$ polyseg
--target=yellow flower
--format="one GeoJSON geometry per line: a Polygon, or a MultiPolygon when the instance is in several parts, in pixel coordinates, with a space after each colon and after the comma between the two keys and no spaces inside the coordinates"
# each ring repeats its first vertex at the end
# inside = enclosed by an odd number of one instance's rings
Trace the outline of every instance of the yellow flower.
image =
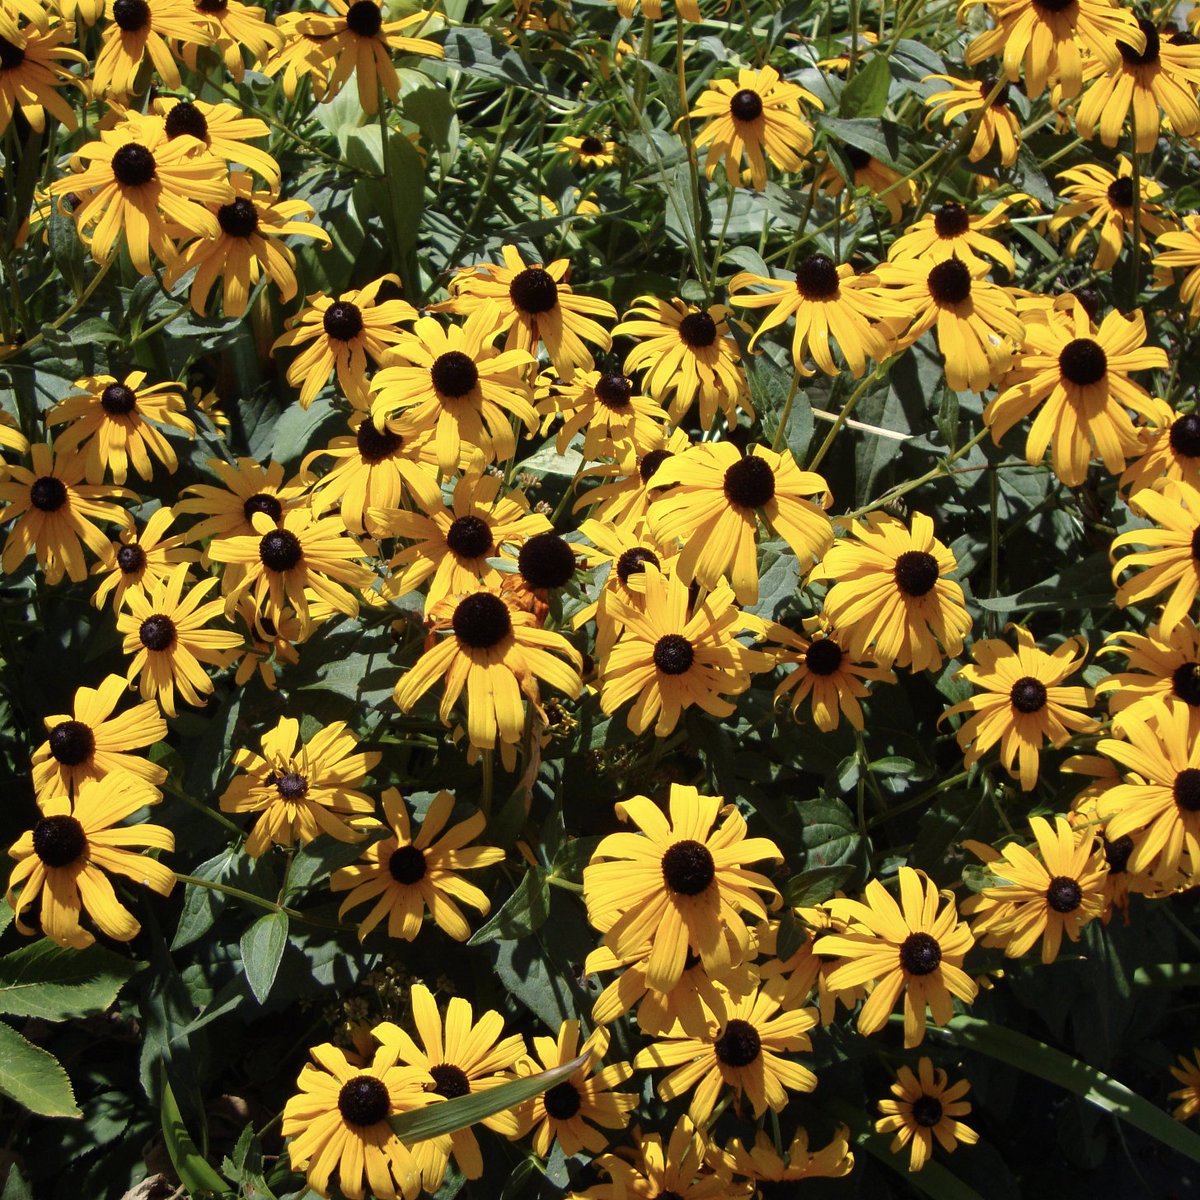
{"type": "Polygon", "coordinates": [[[1096,685],[1096,695],[1107,695],[1110,710],[1114,715],[1114,729],[1120,726],[1122,714],[1128,712],[1144,720],[1151,719],[1155,712],[1176,700],[1194,709],[1200,708],[1200,631],[1188,616],[1167,633],[1155,624],[1143,634],[1127,631],[1119,631],[1109,635],[1101,654],[1117,653],[1125,657],[1128,670],[1107,676],[1096,685]]]}
{"type": "Polygon", "coordinates": [[[910,1145],[909,1171],[921,1171],[932,1156],[934,1137],[947,1153],[953,1151],[959,1142],[973,1146],[978,1140],[978,1134],[959,1120],[971,1112],[971,1105],[963,1099],[970,1088],[969,1081],[962,1079],[951,1085],[946,1071],[934,1067],[931,1058],[923,1056],[919,1059],[917,1076],[906,1066],[899,1067],[897,1082],[890,1088],[895,1099],[880,1099],[878,1107],[883,1116],[875,1125],[879,1133],[896,1132],[890,1147],[893,1154],[900,1154],[910,1145]]]}
{"type": "Polygon", "coordinates": [[[1180,1055],[1177,1060],[1178,1065],[1169,1068],[1171,1074],[1183,1087],[1169,1094],[1169,1100],[1180,1101],[1171,1114],[1175,1119],[1182,1122],[1189,1120],[1200,1110],[1200,1049],[1194,1049],[1190,1059],[1185,1055],[1180,1055]]]}
{"type": "Polygon", "coordinates": [[[617,160],[617,146],[614,141],[603,139],[591,134],[578,136],[565,136],[559,142],[559,148],[569,155],[570,165],[596,169],[614,165],[617,160]]]}
{"type": "Polygon", "coordinates": [[[42,29],[32,26],[8,29],[8,37],[0,27],[0,134],[6,132],[17,109],[37,133],[44,132],[46,111],[69,130],[77,128],[76,114],[58,90],[68,86],[81,87],[80,80],[63,64],[87,62],[85,56],[65,43],[72,41],[73,31],[69,24],[57,22],[42,29]]]}
{"type": "Polygon", "coordinates": [[[92,574],[103,577],[92,598],[92,603],[98,608],[103,607],[111,593],[114,613],[120,611],[130,590],[143,590],[149,584],[161,583],[178,563],[195,561],[199,556],[195,551],[183,549],[184,535],[164,536],[175,518],[171,508],[160,507],[150,517],[140,533],[134,529],[122,530],[118,541],[112,542],[106,557],[92,568],[92,574]]]}
{"type": "Polygon", "coordinates": [[[747,1150],[737,1138],[731,1141],[723,1156],[736,1171],[759,1185],[758,1196],[765,1198],[776,1193],[786,1195],[788,1190],[796,1189],[800,1180],[811,1178],[842,1178],[853,1170],[855,1159],[849,1143],[849,1129],[840,1125],[828,1144],[818,1150],[810,1150],[808,1131],[802,1127],[797,1130],[785,1154],[777,1150],[769,1137],[761,1130],[757,1133],[754,1145],[747,1150]]]}
{"type": "Polygon", "coordinates": [[[147,59],[169,90],[180,90],[181,82],[178,65],[172,52],[171,43],[205,47],[213,44],[220,28],[215,19],[190,0],[112,0],[107,9],[111,22],[104,27],[102,45],[96,59],[91,86],[94,97],[125,100],[135,92],[138,74],[147,59]]]}
{"type": "Polygon", "coordinates": [[[971,120],[971,114],[983,110],[968,154],[969,162],[977,162],[985,158],[994,145],[998,146],[998,156],[1003,166],[1011,168],[1016,164],[1021,144],[1020,123],[1010,104],[1009,89],[1007,84],[988,106],[987,101],[995,86],[994,79],[961,79],[951,75],[934,74],[925,77],[922,81],[941,80],[950,86],[946,89],[934,92],[924,98],[924,104],[931,109],[925,123],[926,128],[938,114],[942,117],[943,126],[947,127],[961,115],[971,120]]]}
{"type": "Polygon", "coordinates": [[[556,452],[565,455],[572,440],[582,432],[583,438],[580,451],[586,460],[619,456],[631,447],[638,453],[646,453],[658,443],[661,424],[667,420],[667,414],[654,399],[637,393],[633,379],[617,372],[577,371],[570,383],[562,382],[551,369],[539,377],[535,393],[537,411],[544,419],[542,431],[546,431],[554,418],[562,418],[563,423],[556,436],[556,452]]]}

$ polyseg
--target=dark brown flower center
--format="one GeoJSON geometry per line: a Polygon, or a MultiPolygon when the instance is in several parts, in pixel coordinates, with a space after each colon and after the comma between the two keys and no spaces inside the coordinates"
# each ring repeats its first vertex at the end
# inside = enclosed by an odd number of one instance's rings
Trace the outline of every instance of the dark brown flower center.
{"type": "Polygon", "coordinates": [[[756,509],[768,503],[775,496],[775,477],[770,465],[763,456],[748,455],[733,463],[724,474],[723,488],[726,499],[732,504],[743,508],[756,509]]]}
{"type": "Polygon", "coordinates": [[[257,210],[253,202],[246,198],[240,197],[231,203],[220,206],[217,212],[218,222],[223,232],[232,237],[248,238],[257,230],[259,222],[257,210]]]}
{"type": "Polygon", "coordinates": [[[1133,185],[1131,176],[1123,176],[1115,179],[1107,188],[1107,198],[1113,206],[1126,209],[1131,208],[1133,199],[1133,185]]]}
{"type": "Polygon", "coordinates": [[[460,1068],[451,1064],[438,1064],[430,1068],[429,1072],[434,1081],[433,1091],[444,1098],[451,1099],[466,1095],[471,1092],[470,1080],[465,1072],[460,1068]]]}
{"type": "Polygon", "coordinates": [[[1145,38],[1145,49],[1139,54],[1130,44],[1117,40],[1117,47],[1126,63],[1133,65],[1148,65],[1158,62],[1160,51],[1160,36],[1155,25],[1144,17],[1136,17],[1137,22],[1145,38]]]}
{"type": "Polygon", "coordinates": [[[1012,687],[1010,691],[1010,699],[1013,706],[1019,713],[1030,714],[1040,711],[1047,702],[1047,691],[1045,685],[1039,680],[1033,677],[1026,676],[1019,679],[1012,687]]]}
{"type": "Polygon", "coordinates": [[[704,892],[715,879],[715,863],[711,851],[702,843],[687,838],[671,845],[664,853],[662,859],[662,871],[665,884],[672,891],[680,895],[694,896],[704,892]]]}
{"type": "Polygon", "coordinates": [[[294,569],[303,559],[303,548],[297,536],[289,530],[275,529],[263,536],[260,542],[259,555],[261,563],[269,570],[281,573],[294,569]]]}
{"type": "Polygon", "coordinates": [[[137,406],[137,397],[135,391],[124,384],[114,383],[105,387],[101,395],[101,405],[107,414],[114,416],[127,415],[135,410],[137,406]]]}
{"type": "Polygon", "coordinates": [[[338,1096],[338,1109],[347,1124],[358,1126],[372,1126],[382,1121],[389,1115],[391,1108],[389,1092],[385,1084],[378,1078],[368,1075],[358,1075],[342,1086],[338,1096]]]}
{"type": "Polygon", "coordinates": [[[1079,907],[1082,900],[1082,891],[1077,881],[1069,876],[1057,876],[1051,880],[1046,892],[1046,899],[1050,908],[1059,913],[1066,914],[1074,911],[1079,907]]]}
{"type": "Polygon", "coordinates": [[[4,38],[0,37],[0,70],[13,70],[21,66],[25,59],[25,50],[4,38]]]}
{"type": "Polygon", "coordinates": [[[856,173],[864,170],[873,162],[873,157],[867,152],[855,146],[844,144],[841,149],[856,173]]]}
{"type": "Polygon", "coordinates": [[[1172,449],[1181,456],[1191,458],[1200,457],[1200,414],[1192,413],[1177,418],[1172,424],[1169,435],[1169,443],[1172,449]]]}
{"type": "Polygon", "coordinates": [[[942,1103],[935,1097],[923,1094],[914,1101],[912,1107],[912,1115],[917,1124],[925,1128],[933,1128],[941,1121],[943,1113],[942,1103]]]}
{"type": "Polygon", "coordinates": [[[810,256],[798,265],[796,276],[796,287],[807,300],[816,301],[831,299],[838,294],[840,285],[837,265],[826,255],[817,253],[810,256]]]}
{"type": "Polygon", "coordinates": [[[274,785],[281,798],[287,802],[294,803],[301,801],[306,797],[308,790],[308,781],[304,776],[296,772],[286,772],[274,778],[274,785]]]}
{"type": "Polygon", "coordinates": [[[431,366],[431,382],[438,393],[452,399],[458,399],[469,395],[478,383],[479,375],[475,362],[467,355],[460,351],[449,351],[439,356],[431,366]]]}
{"type": "Polygon", "coordinates": [[[949,201],[940,206],[934,217],[934,227],[938,236],[945,239],[952,239],[967,233],[970,227],[970,220],[968,210],[961,204],[955,201],[949,201]]]}
{"type": "Polygon", "coordinates": [[[491,527],[481,517],[470,514],[453,520],[446,536],[447,545],[454,553],[465,559],[478,559],[488,554],[493,549],[493,537],[491,527]]]}
{"type": "Polygon", "coordinates": [[[49,745],[52,756],[63,766],[75,767],[91,759],[95,749],[95,740],[93,732],[87,724],[74,720],[68,720],[57,725],[49,732],[49,745]]]}
{"type": "Polygon", "coordinates": [[[1101,308],[1102,300],[1101,294],[1097,289],[1087,286],[1082,286],[1072,290],[1070,294],[1079,302],[1092,321],[1096,321],[1101,308]]]}
{"type": "Polygon", "coordinates": [[[923,597],[933,589],[939,578],[939,568],[934,556],[924,551],[913,550],[902,553],[895,562],[894,575],[898,587],[904,594],[916,598],[923,597]]]}
{"type": "Polygon", "coordinates": [[[388,861],[388,870],[393,879],[402,885],[411,886],[421,881],[426,876],[427,866],[425,854],[418,848],[410,844],[399,847],[390,854],[388,861]]]}
{"type": "Polygon", "coordinates": [[[181,135],[190,135],[203,142],[207,142],[208,134],[208,125],[205,116],[193,102],[181,101],[168,112],[165,119],[165,130],[169,141],[181,135]]]}
{"type": "Polygon", "coordinates": [[[375,465],[392,457],[403,447],[404,441],[403,437],[389,429],[386,425],[381,431],[370,418],[363,420],[356,431],[357,448],[361,459],[368,465],[375,465]]]}
{"type": "Polygon", "coordinates": [[[1172,690],[1174,695],[1192,707],[1200,707],[1200,663],[1194,662],[1185,662],[1175,669],[1172,675],[1172,690]]]}
{"type": "Polygon", "coordinates": [[[1173,791],[1174,800],[1180,809],[1187,812],[1200,812],[1200,769],[1192,768],[1186,768],[1178,773],[1174,782],[1173,791]]]}
{"type": "Polygon", "coordinates": [[[34,508],[44,512],[56,512],[66,504],[68,496],[65,484],[54,476],[44,476],[36,479],[30,488],[30,501],[34,508]]]}
{"type": "Polygon", "coordinates": [[[555,1120],[568,1121],[579,1112],[582,1105],[582,1100],[578,1090],[570,1081],[564,1081],[551,1088],[544,1094],[543,1101],[548,1116],[555,1120]]]}
{"type": "Polygon", "coordinates": [[[969,268],[955,256],[934,266],[928,273],[927,284],[932,298],[940,305],[955,305],[963,303],[970,297],[972,282],[969,268]]]}
{"type": "Polygon", "coordinates": [[[1194,560],[1200,561],[1200,525],[1194,529],[1191,539],[1191,552],[1194,560]]]}
{"type": "Polygon", "coordinates": [[[120,546],[116,554],[116,560],[118,567],[123,574],[130,575],[136,574],[143,570],[146,564],[146,554],[140,545],[132,544],[120,546]]]}
{"type": "Polygon", "coordinates": [[[763,114],[763,105],[761,96],[756,92],[750,89],[741,89],[732,96],[729,107],[730,114],[735,120],[743,122],[750,122],[758,119],[763,114]]]}
{"type": "Polygon", "coordinates": [[[653,662],[657,669],[667,676],[676,676],[684,674],[691,668],[695,657],[693,645],[687,638],[677,634],[669,634],[661,637],[656,642],[653,653],[653,662]]]}
{"type": "Polygon", "coordinates": [[[600,376],[594,388],[595,397],[607,407],[614,410],[624,410],[630,406],[632,391],[632,381],[626,376],[619,374],[606,374],[600,376]]]}
{"type": "Polygon", "coordinates": [[[123,186],[134,187],[145,185],[156,177],[156,162],[152,153],[145,147],[136,143],[127,143],[119,148],[112,156],[111,166],[115,180],[123,186]]]}
{"type": "Polygon", "coordinates": [[[338,341],[349,342],[362,332],[364,324],[360,308],[354,303],[347,301],[339,301],[332,304],[326,309],[322,321],[324,330],[328,337],[338,341]]]}
{"type": "Polygon", "coordinates": [[[115,0],[111,9],[111,16],[121,30],[128,32],[135,32],[141,30],[149,23],[151,12],[150,7],[146,0],[115,0]]]}
{"type": "Polygon", "coordinates": [[[139,639],[146,649],[155,652],[168,651],[176,642],[177,632],[173,620],[164,614],[154,614],[144,620],[139,627],[139,639]]]}
{"type": "Polygon", "coordinates": [[[246,520],[252,522],[253,516],[257,513],[261,513],[267,516],[273,521],[277,521],[281,518],[283,511],[282,505],[277,496],[269,493],[256,493],[247,499],[243,504],[243,512],[246,520]]]}
{"type": "Polygon", "coordinates": [[[733,1018],[727,1024],[721,1035],[714,1044],[714,1051],[718,1059],[723,1065],[733,1068],[744,1068],[755,1062],[761,1054],[761,1038],[754,1026],[741,1018],[733,1018]]]}
{"type": "Polygon", "coordinates": [[[350,7],[346,15],[346,24],[351,31],[361,37],[371,38],[378,34],[383,22],[381,8],[372,0],[357,0],[350,7]]]}
{"type": "Polygon", "coordinates": [[[582,154],[592,156],[601,155],[604,151],[604,143],[599,139],[591,135],[586,135],[581,139],[580,150],[582,154]]]}
{"type": "Polygon", "coordinates": [[[527,314],[536,315],[551,311],[558,303],[558,288],[556,282],[546,270],[539,266],[531,266],[518,273],[512,280],[509,287],[510,298],[517,309],[527,314]]]}
{"type": "Polygon", "coordinates": [[[75,817],[63,814],[45,817],[39,820],[33,829],[32,836],[34,852],[46,867],[61,868],[75,863],[86,853],[88,846],[87,837],[81,824],[75,817]]]}
{"type": "Polygon", "coordinates": [[[575,552],[572,546],[556,533],[549,531],[529,537],[518,551],[518,569],[524,580],[532,587],[545,589],[562,588],[572,577],[576,568],[575,552]]]}
{"type": "Polygon", "coordinates": [[[646,484],[666,459],[673,456],[672,452],[660,449],[650,451],[641,458],[638,465],[638,470],[642,483],[646,484]]]}
{"type": "Polygon", "coordinates": [[[228,4],[228,0],[197,0],[196,8],[200,11],[211,13],[219,13],[227,11],[228,4]]]}
{"type": "Polygon", "coordinates": [[[709,347],[715,342],[717,335],[717,326],[710,314],[703,311],[689,312],[680,322],[679,331],[680,337],[689,347],[696,349],[709,347]]]}
{"type": "Polygon", "coordinates": [[[1110,874],[1118,874],[1126,872],[1129,859],[1134,848],[1134,843],[1131,835],[1124,835],[1110,842],[1107,838],[1103,838],[1103,849],[1110,874]]]}
{"type": "Polygon", "coordinates": [[[813,642],[805,653],[805,665],[809,672],[818,676],[825,677],[834,674],[840,667],[845,653],[838,644],[830,638],[826,637],[813,642]]]}
{"type": "Polygon", "coordinates": [[[460,643],[472,649],[487,649],[495,646],[510,634],[512,627],[511,616],[508,608],[503,601],[489,593],[481,592],[467,596],[457,605],[452,618],[452,628],[460,643]]]}
{"type": "Polygon", "coordinates": [[[1062,376],[1070,383],[1080,387],[1092,385],[1103,379],[1107,372],[1107,356],[1103,348],[1091,338],[1076,338],[1069,342],[1060,352],[1059,363],[1062,376]]]}
{"type": "Polygon", "coordinates": [[[631,575],[644,573],[646,563],[659,567],[660,561],[655,553],[647,548],[638,546],[631,548],[623,552],[617,560],[616,571],[618,578],[623,584],[627,584],[631,575]]]}
{"type": "Polygon", "coordinates": [[[904,971],[912,975],[922,976],[930,974],[939,967],[942,956],[939,942],[928,933],[918,932],[909,935],[900,946],[899,955],[900,964],[904,971]]]}

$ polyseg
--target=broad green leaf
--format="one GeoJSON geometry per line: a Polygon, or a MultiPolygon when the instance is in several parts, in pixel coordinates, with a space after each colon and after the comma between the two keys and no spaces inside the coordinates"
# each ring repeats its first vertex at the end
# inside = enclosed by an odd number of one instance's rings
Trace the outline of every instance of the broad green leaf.
{"type": "Polygon", "coordinates": [[[161,1098],[160,1116],[165,1145],[176,1173],[191,1197],[201,1197],[213,1195],[228,1196],[233,1191],[227,1182],[200,1153],[185,1125],[164,1067],[161,1076],[161,1098]]]}
{"type": "Polygon", "coordinates": [[[515,940],[534,932],[544,924],[549,912],[549,885],[546,879],[546,872],[540,868],[530,868],[504,905],[468,941],[467,945],[476,945],[496,940],[515,940]]]}
{"type": "Polygon", "coordinates": [[[843,118],[868,118],[881,116],[886,108],[891,78],[887,55],[877,53],[862,66],[842,91],[839,101],[839,115],[843,118]]]}
{"type": "Polygon", "coordinates": [[[392,1128],[401,1140],[410,1144],[468,1127],[498,1112],[513,1107],[546,1091],[568,1078],[587,1062],[589,1056],[584,1055],[552,1069],[499,1086],[431,1105],[425,1108],[390,1118],[392,1128]]]}
{"type": "Polygon", "coordinates": [[[0,1194],[0,1200],[32,1200],[32,1193],[27,1182],[14,1162],[9,1167],[3,1190],[0,1194]]]}
{"type": "Polygon", "coordinates": [[[242,936],[240,946],[245,975],[251,990],[260,1004],[265,1003],[273,985],[288,938],[288,917],[284,912],[266,913],[249,927],[242,936]]]}
{"type": "Polygon", "coordinates": [[[19,1017],[37,1017],[52,1021],[104,1011],[113,1003],[120,989],[140,966],[97,945],[79,951],[59,946],[45,938],[0,958],[0,1012],[19,1017]]]}
{"type": "Polygon", "coordinates": [[[998,1060],[1068,1090],[1089,1103],[1121,1119],[1194,1161],[1200,1162],[1200,1136],[1172,1118],[1169,1114],[1136,1094],[1123,1084],[1091,1066],[1017,1031],[966,1015],[959,1015],[945,1029],[958,1044],[998,1060]]]}
{"type": "Polygon", "coordinates": [[[890,143],[888,135],[890,131],[882,126],[880,121],[856,118],[850,119],[821,115],[817,119],[817,126],[838,141],[861,150],[891,166],[896,166],[896,155],[898,151],[898,142],[893,138],[890,143]]]}
{"type": "Polygon", "coordinates": [[[782,893],[787,904],[797,907],[809,907],[822,903],[832,897],[854,874],[854,867],[847,865],[813,867],[791,877],[783,887],[782,893]]]}
{"type": "Polygon", "coordinates": [[[800,838],[806,852],[803,867],[807,870],[817,867],[841,866],[855,858],[861,844],[861,837],[856,827],[854,817],[845,804],[835,800],[817,799],[797,804],[794,810],[801,822],[800,838]]]}
{"type": "Polygon", "coordinates": [[[449,30],[444,43],[445,62],[467,74],[498,81],[536,92],[543,97],[562,93],[559,86],[550,84],[540,72],[528,66],[517,52],[502,47],[491,39],[486,32],[478,28],[465,27],[449,30]]]}
{"type": "Polygon", "coordinates": [[[67,1073],[53,1055],[28,1041],[8,1025],[0,1020],[0,1091],[31,1111],[47,1117],[81,1117],[67,1073]]]}

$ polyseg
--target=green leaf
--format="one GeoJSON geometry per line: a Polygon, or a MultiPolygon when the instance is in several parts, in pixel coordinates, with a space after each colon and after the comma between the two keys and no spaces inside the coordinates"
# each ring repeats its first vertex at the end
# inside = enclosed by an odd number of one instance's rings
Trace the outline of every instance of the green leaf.
{"type": "Polygon", "coordinates": [[[1034,1075],[1073,1093],[1089,1103],[1136,1127],[1172,1149],[1200,1163],[1200,1136],[1172,1118],[1169,1114],[1136,1094],[1123,1084],[1100,1071],[1022,1033],[967,1015],[954,1017],[945,1030],[960,1045],[1034,1075]]]}
{"type": "Polygon", "coordinates": [[[801,822],[800,839],[806,851],[804,865],[806,870],[818,867],[842,866],[855,858],[861,844],[861,838],[856,826],[854,816],[844,803],[830,799],[818,799],[797,804],[794,809],[801,822]]]}
{"type": "Polygon", "coordinates": [[[899,150],[898,140],[894,137],[889,141],[890,128],[883,127],[879,120],[859,119],[849,119],[822,115],[817,118],[817,126],[837,141],[861,150],[891,166],[896,166],[896,156],[899,150]]]}
{"type": "Polygon", "coordinates": [[[562,94],[558,85],[553,85],[538,71],[528,66],[515,51],[503,48],[479,28],[464,27],[450,30],[444,42],[445,62],[467,74],[498,81],[536,92],[541,96],[562,94]]]}
{"type": "Polygon", "coordinates": [[[48,1052],[32,1044],[4,1022],[0,1022],[0,1092],[35,1113],[50,1117],[81,1117],[82,1113],[76,1104],[71,1084],[66,1072],[56,1058],[48,1052]]]}
{"type": "Polygon", "coordinates": [[[467,945],[476,945],[497,940],[515,940],[533,933],[544,924],[549,912],[549,886],[546,872],[540,868],[530,868],[507,901],[468,941],[467,945]]]}
{"type": "Polygon", "coordinates": [[[282,912],[266,913],[246,930],[241,939],[240,946],[245,976],[254,995],[260,1004],[265,1003],[273,985],[288,938],[288,916],[282,912]]]}
{"type": "Polygon", "coordinates": [[[98,946],[79,951],[59,946],[48,939],[43,939],[0,958],[0,1012],[19,1017],[37,1017],[52,1021],[104,1011],[113,1003],[120,989],[132,976],[140,965],[98,946]]]}
{"type": "Polygon", "coordinates": [[[1183,987],[1200,985],[1200,962],[1182,962],[1180,963],[1164,963],[1149,965],[1135,970],[1132,977],[1134,983],[1141,986],[1160,987],[1183,987]]]}
{"type": "Polygon", "coordinates": [[[822,903],[832,897],[854,874],[854,868],[848,865],[814,867],[793,876],[787,881],[782,890],[785,901],[791,907],[810,907],[822,903]]]}
{"type": "Polygon", "coordinates": [[[891,78],[887,55],[877,53],[862,66],[842,91],[839,101],[839,115],[844,118],[868,118],[881,116],[886,108],[891,78]]]}
{"type": "Polygon", "coordinates": [[[161,1072],[161,1091],[162,1095],[160,1113],[165,1145],[176,1173],[190,1196],[231,1195],[232,1190],[226,1181],[203,1156],[190,1136],[167,1078],[164,1065],[161,1072]]]}
{"type": "Polygon", "coordinates": [[[0,1195],[0,1200],[32,1200],[32,1194],[26,1181],[14,1162],[10,1164],[4,1187],[0,1195]]]}
{"type": "Polygon", "coordinates": [[[588,1061],[589,1055],[584,1055],[552,1069],[499,1086],[431,1105],[425,1108],[390,1118],[392,1128],[401,1140],[410,1144],[466,1128],[498,1112],[515,1106],[548,1090],[571,1076],[588,1061]]]}

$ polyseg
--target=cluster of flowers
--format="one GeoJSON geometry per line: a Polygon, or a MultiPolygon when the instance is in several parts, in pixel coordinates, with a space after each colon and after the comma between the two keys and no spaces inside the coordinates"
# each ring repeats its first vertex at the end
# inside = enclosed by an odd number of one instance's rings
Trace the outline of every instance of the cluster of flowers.
{"type": "MultiPolygon", "coordinates": [[[[439,719],[477,756],[534,760],[550,725],[541,685],[576,700],[588,688],[635,733],[669,737],[690,707],[727,718],[756,676],[787,668],[775,692],[827,732],[844,720],[861,732],[868,687],[960,657],[973,630],[953,554],[920,511],[907,522],[874,507],[831,522],[821,449],[805,471],[785,447],[712,437],[754,418],[733,308],[768,309],[746,348],[790,320],[796,381],[819,371],[872,381],[933,330],[951,390],[994,393],[983,418],[996,442],[1031,416],[1024,452],[1074,487],[1098,458],[1133,510],[1157,527],[1120,534],[1117,605],[1164,601],[1155,624],[1111,638],[1127,667],[1098,683],[1111,719],[1093,754],[1065,763],[1089,780],[1068,814],[1030,818],[1028,844],[976,845],[985,881],[962,905],[913,868],[899,868],[899,904],[882,882],[795,914],[808,932],[799,950],[777,957],[779,892],[748,865],[783,857],[718,798],[674,786],[668,816],[644,796],[616,806],[639,829],[602,840],[582,878],[588,918],[603,938],[587,970],[618,973],[596,1002],[585,1067],[541,1097],[487,1120],[498,1132],[599,1154],[637,1102],[616,1089],[637,1071],[665,1068],[660,1098],[692,1097],[671,1137],[639,1133],[633,1154],[596,1159],[615,1181],[586,1193],[605,1198],[644,1182],[668,1193],[750,1195],[754,1183],[847,1173],[853,1162],[844,1134],[815,1154],[802,1132],[784,1157],[766,1140],[716,1149],[704,1135],[726,1086],[758,1115],[815,1086],[814,1073],[784,1055],[810,1049],[806,1031],[859,1004],[858,1031],[876,1033],[902,1001],[906,1048],[978,993],[963,960],[976,943],[1049,961],[1092,920],[1193,885],[1200,870],[1200,633],[1191,618],[1200,579],[1200,419],[1154,396],[1130,376],[1168,367],[1139,313],[1099,315],[1094,293],[1038,294],[988,279],[1016,266],[1002,235],[1018,195],[980,211],[918,195],[911,179],[850,146],[851,183],[878,195],[896,224],[914,203],[921,213],[866,270],[814,252],[787,278],[741,272],[729,282],[729,306],[641,296],[626,314],[571,287],[569,261],[527,262],[516,247],[453,274],[444,300],[420,311],[392,294],[392,274],[336,296],[310,295],[275,347],[298,350],[286,374],[306,407],[336,378],[350,431],[308,454],[292,479],[279,463],[213,459],[215,477],[135,523],[127,480],[178,467],[170,439],[197,435],[183,390],[138,373],[85,378],[44,416],[54,438],[31,446],[12,424],[0,426],[0,444],[29,460],[4,466],[5,573],[34,553],[47,584],[97,577],[96,607],[112,604],[129,671],[77,692],[72,713],[52,717],[31,765],[40,815],[14,847],[9,896],[21,931],[84,947],[83,909],[106,936],[129,941],[139,930],[104,871],[168,894],[175,873],[138,849],[173,850],[170,831],[129,817],[159,802],[167,771],[138,754],[167,737],[166,719],[213,693],[212,668],[274,685],[319,625],[344,618],[392,620],[395,602],[420,591],[427,640],[395,682],[395,703],[407,713],[440,683],[439,719]],[[583,460],[559,511],[542,511],[515,482],[519,426],[583,460]],[[758,616],[760,546],[779,538],[795,559],[810,615],[794,629],[758,616]],[[593,1073],[609,1045],[604,1026],[634,1011],[648,1046],[593,1073]],[[634,343],[618,370],[596,366],[617,336],[634,343]],[[568,538],[555,530],[570,501],[585,516],[568,538]],[[143,702],[117,714],[127,684],[138,684],[143,702]]],[[[398,94],[392,53],[438,55],[423,14],[388,22],[372,0],[267,21],[237,0],[111,0],[89,79],[66,66],[92,61],[67,45],[104,5],[17,0],[0,18],[0,126],[19,108],[34,127],[76,120],[58,90],[73,87],[109,106],[32,219],[67,211],[100,264],[124,247],[137,270],[177,287],[191,271],[190,304],[203,315],[219,278],[225,315],[241,316],[263,275],[290,301],[298,290],[291,236],[328,243],[305,202],[280,199],[278,163],[253,143],[270,129],[232,104],[158,97],[143,112],[130,105],[144,60],[174,89],[199,48],[217,48],[235,80],[247,63],[327,101],[355,74],[364,111],[398,94]]],[[[415,834],[401,793],[385,790],[382,823],[363,784],[380,759],[339,724],[301,741],[298,721],[284,717],[237,766],[220,809],[256,815],[245,850],[380,836],[330,880],[346,911],[371,903],[358,932],[416,938],[426,909],[451,938],[470,935],[460,903],[487,913],[488,898],[459,874],[501,862],[478,811],[448,828],[455,798],[441,792],[415,834]]],[[[284,1118],[293,1160],[318,1192],[409,1196],[439,1186],[451,1154],[468,1178],[483,1168],[469,1130],[404,1147],[387,1118],[539,1069],[498,1017],[451,1000],[444,1033],[432,996],[418,984],[411,997],[422,1048],[396,1025],[377,1026],[355,1056],[320,1045],[284,1118]]],[[[1058,119],[1113,146],[1131,118],[1136,155],[1155,145],[1162,110],[1177,135],[1200,130],[1200,46],[1097,0],[1048,5],[992,0],[994,26],[967,47],[968,67],[1003,53],[1003,80],[945,78],[929,106],[948,123],[969,114],[970,158],[1015,161],[1021,135],[1004,80],[1050,93],[1058,119]]],[[[1025,791],[1036,784],[1042,749],[1102,731],[1093,691],[1066,683],[1086,658],[1083,638],[1044,651],[1022,628],[975,642],[961,675],[978,694],[947,709],[970,768],[993,750],[1025,791]]],[[[1083,216],[1069,250],[1097,232],[1096,270],[1157,247],[1157,278],[1200,314],[1200,218],[1172,215],[1157,185],[1127,162],[1065,171],[1067,203],[1047,223],[1053,236],[1083,216]]],[[[693,111],[708,172],[764,188],[768,166],[805,171],[815,143],[804,113],[820,100],[767,67],[713,83],[693,111]]],[[[920,1168],[933,1147],[967,1140],[965,1089],[923,1058],[916,1076],[904,1067],[881,1121],[920,1168]]],[[[534,1047],[546,1069],[575,1059],[581,1029],[572,1021],[534,1047]]],[[[860,205],[829,158],[814,165],[812,189],[860,205]]],[[[613,145],[589,134],[563,143],[581,163],[611,164],[613,145]]],[[[1195,1111],[1200,1059],[1179,1068],[1183,1117],[1195,1111]]],[[[220,416],[198,395],[192,415],[220,416]]]]}

